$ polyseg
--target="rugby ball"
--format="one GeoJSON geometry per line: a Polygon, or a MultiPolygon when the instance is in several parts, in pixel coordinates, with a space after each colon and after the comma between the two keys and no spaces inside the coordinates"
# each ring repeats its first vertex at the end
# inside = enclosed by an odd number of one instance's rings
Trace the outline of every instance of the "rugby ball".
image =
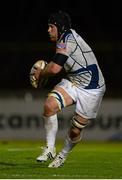
{"type": "Polygon", "coordinates": [[[47,62],[43,60],[39,60],[35,63],[34,64],[31,69],[30,74],[30,82],[33,87],[36,88],[39,86],[40,82],[42,82],[42,79],[41,78],[37,79],[36,78],[34,75],[35,71],[38,69],[39,71],[39,68],[41,73],[41,69],[42,70],[46,67],[47,63],[47,62]]]}
{"type": "Polygon", "coordinates": [[[47,63],[47,62],[43,60],[39,60],[33,65],[35,69],[36,68],[44,69],[47,63]]]}

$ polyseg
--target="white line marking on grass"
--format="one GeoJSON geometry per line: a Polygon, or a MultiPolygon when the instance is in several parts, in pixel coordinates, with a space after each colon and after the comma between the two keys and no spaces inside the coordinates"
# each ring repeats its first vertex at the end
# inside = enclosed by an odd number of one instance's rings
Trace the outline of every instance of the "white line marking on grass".
{"type": "Polygon", "coordinates": [[[36,149],[34,148],[8,148],[7,151],[13,151],[11,152],[16,151],[32,151],[36,149]]]}
{"type": "MultiPolygon", "coordinates": [[[[79,178],[80,177],[81,179],[81,175],[77,175],[65,174],[54,174],[51,176],[56,177],[64,177],[64,176],[68,178],[70,178],[73,176],[74,177],[79,178]]],[[[70,179],[70,180],[71,180],[72,179],[70,179]]]]}

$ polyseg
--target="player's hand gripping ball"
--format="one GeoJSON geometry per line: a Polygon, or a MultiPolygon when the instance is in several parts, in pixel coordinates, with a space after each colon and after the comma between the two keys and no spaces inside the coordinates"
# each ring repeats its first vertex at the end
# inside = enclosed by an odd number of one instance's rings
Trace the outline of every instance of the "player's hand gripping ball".
{"type": "Polygon", "coordinates": [[[30,81],[31,85],[35,88],[38,88],[40,84],[41,83],[42,83],[44,79],[41,79],[40,74],[41,74],[41,70],[42,70],[46,67],[47,63],[46,61],[42,60],[38,60],[32,67],[30,73],[30,81]]]}

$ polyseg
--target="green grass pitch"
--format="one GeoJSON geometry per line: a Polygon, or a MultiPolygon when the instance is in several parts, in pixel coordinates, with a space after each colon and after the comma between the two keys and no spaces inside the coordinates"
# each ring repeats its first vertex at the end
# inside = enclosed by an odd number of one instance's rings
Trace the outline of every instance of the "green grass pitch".
{"type": "MultiPolygon", "coordinates": [[[[55,169],[47,168],[49,162],[43,163],[36,162],[36,157],[40,154],[41,150],[40,147],[44,145],[44,142],[34,141],[0,141],[0,179],[114,179],[118,179],[122,178],[122,143],[99,143],[87,142],[83,141],[75,147],[68,157],[68,158],[63,167],[55,169]]],[[[59,151],[63,145],[63,141],[57,141],[57,151],[59,151]]]]}

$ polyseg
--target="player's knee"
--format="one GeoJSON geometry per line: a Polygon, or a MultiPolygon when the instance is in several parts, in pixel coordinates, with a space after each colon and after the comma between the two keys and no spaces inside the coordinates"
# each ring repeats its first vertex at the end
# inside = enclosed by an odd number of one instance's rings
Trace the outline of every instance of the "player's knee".
{"type": "Polygon", "coordinates": [[[44,105],[44,115],[47,116],[51,114],[54,110],[53,111],[53,106],[51,105],[52,104],[46,101],[44,105]]]}
{"type": "Polygon", "coordinates": [[[54,100],[52,99],[54,98],[49,98],[45,101],[44,106],[44,116],[48,116],[46,117],[53,115],[57,113],[58,109],[58,107],[56,105],[54,100]]]}

